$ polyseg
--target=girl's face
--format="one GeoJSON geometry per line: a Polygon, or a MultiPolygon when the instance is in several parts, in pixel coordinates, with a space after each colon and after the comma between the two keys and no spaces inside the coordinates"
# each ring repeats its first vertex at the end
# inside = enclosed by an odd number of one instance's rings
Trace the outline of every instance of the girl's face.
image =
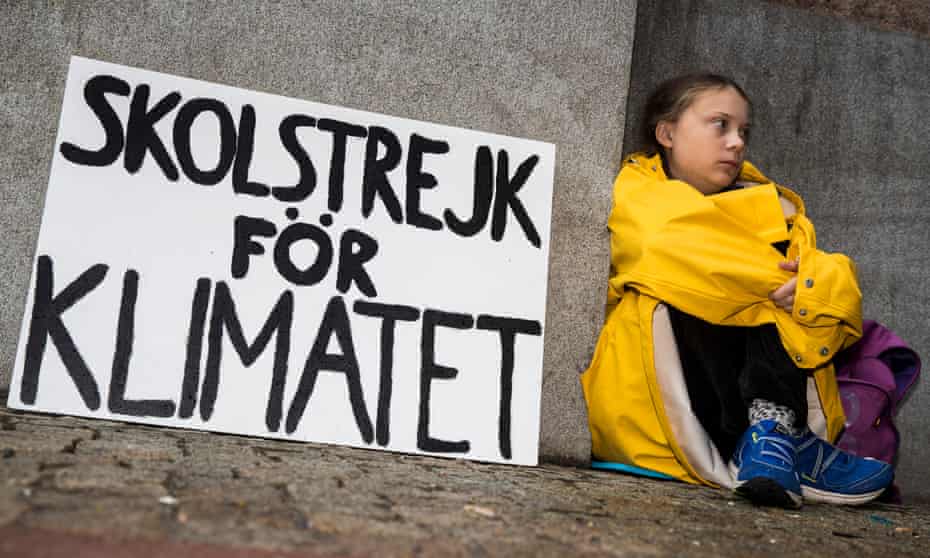
{"type": "Polygon", "coordinates": [[[669,170],[673,178],[685,181],[706,195],[716,193],[734,182],[739,174],[742,165],[749,132],[749,106],[743,97],[731,87],[701,91],[675,122],[660,121],[656,128],[656,138],[665,148],[669,170]]]}

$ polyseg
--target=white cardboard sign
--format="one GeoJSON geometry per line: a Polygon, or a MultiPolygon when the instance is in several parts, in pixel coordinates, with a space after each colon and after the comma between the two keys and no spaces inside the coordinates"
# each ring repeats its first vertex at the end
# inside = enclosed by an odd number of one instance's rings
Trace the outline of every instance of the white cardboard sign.
{"type": "Polygon", "coordinates": [[[39,240],[8,404],[13,408],[205,430],[521,464],[537,463],[545,306],[555,146],[548,144],[299,100],[75,57],[70,64],[39,240]]]}

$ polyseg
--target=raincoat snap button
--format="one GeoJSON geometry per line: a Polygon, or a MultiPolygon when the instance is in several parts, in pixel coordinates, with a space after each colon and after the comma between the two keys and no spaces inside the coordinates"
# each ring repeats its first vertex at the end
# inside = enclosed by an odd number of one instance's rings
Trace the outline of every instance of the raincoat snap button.
{"type": "Polygon", "coordinates": [[[829,351],[827,347],[823,347],[820,349],[820,353],[823,357],[824,356],[828,355],[829,351]]]}
{"type": "Polygon", "coordinates": [[[813,287],[814,283],[813,279],[809,278],[805,280],[805,285],[808,289],[809,288],[813,287]]]}
{"type": "Polygon", "coordinates": [[[795,356],[795,360],[798,362],[801,362],[802,360],[802,356],[800,354],[796,354],[795,356]]]}
{"type": "Polygon", "coordinates": [[[801,309],[799,309],[799,315],[802,316],[806,316],[807,314],[807,310],[803,308],[801,309]]]}
{"type": "Polygon", "coordinates": [[[652,171],[656,171],[657,169],[657,167],[656,166],[652,166],[652,171]]]}

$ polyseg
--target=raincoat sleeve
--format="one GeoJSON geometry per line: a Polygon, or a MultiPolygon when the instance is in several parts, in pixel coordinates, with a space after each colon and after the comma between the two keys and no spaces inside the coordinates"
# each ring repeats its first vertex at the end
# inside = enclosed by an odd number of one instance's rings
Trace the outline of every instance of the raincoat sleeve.
{"type": "Polygon", "coordinates": [[[779,269],[778,263],[785,259],[770,243],[787,239],[787,230],[773,185],[749,188],[741,198],[742,203],[718,206],[712,196],[705,196],[686,183],[675,180],[630,179],[623,174],[636,174],[636,169],[625,167],[615,183],[614,207],[610,219],[613,276],[610,281],[611,290],[609,303],[618,301],[624,289],[632,288],[668,303],[685,312],[715,323],[725,323],[729,318],[753,312],[753,308],[771,305],[768,294],[789,280],[793,273],[779,269]],[[756,234],[759,228],[777,232],[780,226],[781,234],[756,234]],[[760,215],[752,209],[759,207],[775,208],[760,215]]]}
{"type": "Polygon", "coordinates": [[[861,335],[860,295],[851,262],[844,256],[817,251],[813,226],[801,213],[795,216],[790,238],[774,184],[749,187],[734,195],[705,196],[684,182],[650,177],[631,164],[623,168],[615,184],[614,206],[609,223],[611,231],[612,267],[607,311],[618,302],[625,289],[634,289],[700,318],[716,324],[750,326],[774,322],[778,327],[786,350],[802,367],[811,368],[825,364],[834,352],[861,335]],[[776,308],[768,295],[795,275],[778,267],[785,258],[771,243],[790,239],[789,257],[802,256],[793,315],[776,308]]]}
{"type": "Polygon", "coordinates": [[[826,252],[816,248],[816,238],[813,226],[805,216],[799,215],[795,217],[788,257],[799,259],[798,279],[793,312],[793,317],[797,322],[810,328],[828,328],[838,322],[842,323],[847,331],[852,334],[842,345],[826,346],[831,353],[850,345],[862,332],[861,295],[854,262],[844,254],[826,252]]]}

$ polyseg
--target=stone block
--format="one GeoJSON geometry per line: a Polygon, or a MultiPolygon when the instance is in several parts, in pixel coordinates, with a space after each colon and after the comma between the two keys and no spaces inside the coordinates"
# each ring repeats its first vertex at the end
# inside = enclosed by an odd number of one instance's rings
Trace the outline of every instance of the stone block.
{"type": "Polygon", "coordinates": [[[556,143],[557,154],[542,403],[541,457],[562,462],[587,462],[590,450],[585,409],[577,374],[586,367],[603,317],[604,283],[608,267],[607,221],[611,183],[619,163],[635,12],[635,0],[575,3],[489,2],[420,3],[407,0],[352,2],[206,3],[157,0],[143,5],[87,1],[60,3],[6,3],[0,10],[0,21],[7,30],[0,38],[6,62],[0,68],[0,142],[5,152],[0,161],[0,219],[5,237],[0,254],[5,264],[0,271],[0,387],[9,383],[23,313],[69,57],[77,55],[245,88],[387,114],[556,143]]]}

